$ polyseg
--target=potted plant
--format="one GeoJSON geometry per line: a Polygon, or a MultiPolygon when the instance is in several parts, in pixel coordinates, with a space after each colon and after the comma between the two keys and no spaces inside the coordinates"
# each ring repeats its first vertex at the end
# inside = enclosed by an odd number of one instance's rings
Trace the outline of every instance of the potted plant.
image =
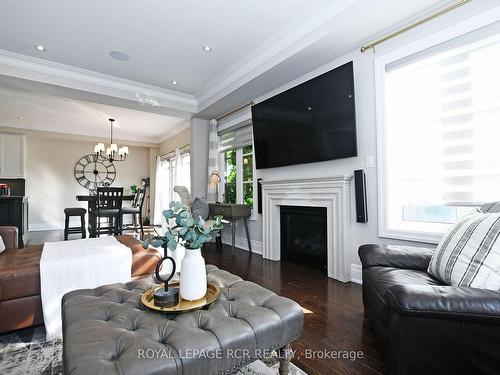
{"type": "Polygon", "coordinates": [[[204,220],[200,217],[194,218],[189,209],[183,206],[181,202],[172,201],[170,204],[170,209],[163,211],[163,215],[166,219],[167,223],[167,227],[164,235],[157,235],[144,241],[143,246],[147,248],[149,244],[156,247],[163,246],[165,250],[169,249],[173,252],[180,243],[187,250],[181,264],[180,287],[180,294],[183,299],[188,300],[196,300],[205,296],[207,287],[205,265],[205,261],[201,254],[201,248],[205,242],[213,242],[220,232],[223,227],[220,216],[215,217],[214,220],[204,220]]]}

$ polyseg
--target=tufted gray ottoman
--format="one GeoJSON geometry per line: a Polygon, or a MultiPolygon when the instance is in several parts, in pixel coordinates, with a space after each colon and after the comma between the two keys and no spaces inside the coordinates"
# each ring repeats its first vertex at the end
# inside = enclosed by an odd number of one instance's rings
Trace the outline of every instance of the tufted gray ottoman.
{"type": "Polygon", "coordinates": [[[153,280],[107,285],[92,289],[74,291],[65,295],[62,302],[63,328],[63,361],[65,373],[74,375],[79,374],[133,374],[192,375],[229,374],[260,357],[270,354],[271,350],[278,349],[280,356],[280,374],[287,374],[291,351],[288,344],[301,335],[303,327],[303,314],[300,306],[291,300],[277,295],[267,289],[212,266],[207,266],[207,280],[217,284],[222,290],[220,297],[209,309],[174,315],[168,315],[148,310],[140,302],[141,293],[153,286],[153,280]]]}

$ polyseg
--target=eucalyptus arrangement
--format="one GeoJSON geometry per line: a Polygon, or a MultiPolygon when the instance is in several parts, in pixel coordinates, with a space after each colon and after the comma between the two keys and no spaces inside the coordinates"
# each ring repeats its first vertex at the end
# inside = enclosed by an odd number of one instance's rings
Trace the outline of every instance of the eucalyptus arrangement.
{"type": "Polygon", "coordinates": [[[178,244],[182,245],[187,249],[200,249],[204,243],[215,241],[215,238],[219,236],[223,227],[220,216],[215,217],[214,220],[206,221],[200,217],[196,218],[193,217],[190,210],[182,205],[182,203],[177,201],[171,201],[169,209],[162,212],[167,222],[167,229],[163,235],[159,235],[146,239],[143,243],[144,248],[147,248],[150,244],[155,247],[163,246],[173,251],[176,249],[178,244]]]}
{"type": "Polygon", "coordinates": [[[157,235],[143,241],[143,245],[146,249],[150,244],[155,247],[162,246],[165,250],[164,258],[157,264],[156,271],[157,279],[165,283],[164,291],[158,291],[155,295],[155,299],[159,304],[170,303],[175,303],[175,291],[169,291],[168,286],[168,282],[173,276],[176,270],[176,264],[173,258],[167,255],[167,249],[174,251],[180,243],[186,250],[181,266],[179,294],[183,299],[193,301],[201,298],[206,295],[207,287],[207,283],[205,266],[205,262],[201,254],[201,248],[204,243],[209,242],[213,242],[223,228],[221,217],[215,217],[215,220],[205,221],[200,217],[194,218],[190,210],[183,206],[181,202],[173,201],[170,204],[170,209],[164,211],[163,214],[167,222],[167,228],[164,235],[157,235]],[[161,277],[159,273],[160,268],[163,261],[169,259],[172,263],[172,272],[166,279],[161,277]]]}
{"type": "Polygon", "coordinates": [[[205,261],[201,253],[201,248],[204,243],[215,240],[220,234],[222,227],[222,217],[218,216],[213,220],[205,221],[200,217],[196,218],[191,214],[191,210],[183,206],[181,202],[172,201],[168,210],[163,211],[163,215],[167,221],[167,228],[164,235],[159,234],[144,241],[143,245],[146,249],[150,244],[155,247],[162,246],[165,252],[163,258],[156,266],[156,278],[164,284],[164,290],[155,291],[155,303],[163,306],[176,303],[176,291],[168,288],[168,281],[173,277],[176,270],[175,260],[167,254],[167,249],[174,251],[180,243],[186,250],[181,266],[179,295],[185,300],[192,301],[202,298],[207,293],[207,279],[205,269],[205,261]],[[172,261],[172,272],[166,279],[160,275],[161,264],[166,260],[172,261]]]}

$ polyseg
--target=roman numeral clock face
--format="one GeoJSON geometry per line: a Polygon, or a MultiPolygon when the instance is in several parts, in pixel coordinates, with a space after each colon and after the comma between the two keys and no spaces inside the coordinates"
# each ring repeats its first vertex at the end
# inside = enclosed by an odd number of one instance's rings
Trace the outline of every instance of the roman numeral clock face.
{"type": "Polygon", "coordinates": [[[116,170],[114,164],[107,159],[102,157],[99,157],[93,154],[89,154],[78,160],[74,168],[74,175],[77,182],[86,189],[93,190],[97,190],[97,187],[104,187],[109,186],[114,182],[116,175],[116,170]]]}

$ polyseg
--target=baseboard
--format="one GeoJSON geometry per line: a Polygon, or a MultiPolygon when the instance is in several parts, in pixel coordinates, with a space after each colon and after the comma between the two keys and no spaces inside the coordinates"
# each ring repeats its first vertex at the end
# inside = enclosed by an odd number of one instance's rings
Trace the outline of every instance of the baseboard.
{"type": "Polygon", "coordinates": [[[362,284],[362,267],[359,265],[355,264],[351,264],[351,281],[358,284],[362,284]]]}
{"type": "MultiPolygon", "coordinates": [[[[235,236],[235,246],[241,249],[248,251],[248,245],[246,237],[235,236]]],[[[263,249],[263,245],[261,241],[256,241],[251,239],[252,253],[256,253],[257,254],[262,255],[263,249]]],[[[231,235],[222,235],[222,241],[223,243],[231,246],[232,242],[232,238],[231,235]]]]}
{"type": "Polygon", "coordinates": [[[28,231],[30,232],[47,231],[58,230],[62,230],[65,228],[61,225],[59,225],[47,223],[33,223],[28,225],[28,231]]]}
{"type": "MultiPolygon", "coordinates": [[[[351,264],[351,281],[358,284],[362,284],[362,267],[357,264],[351,264]]],[[[248,251],[248,246],[246,237],[236,236],[235,239],[235,246],[241,249],[248,251]]],[[[252,252],[257,254],[262,255],[263,248],[263,244],[259,241],[251,240],[252,252]]],[[[227,245],[231,246],[232,240],[231,235],[222,235],[222,242],[227,245]]]]}

